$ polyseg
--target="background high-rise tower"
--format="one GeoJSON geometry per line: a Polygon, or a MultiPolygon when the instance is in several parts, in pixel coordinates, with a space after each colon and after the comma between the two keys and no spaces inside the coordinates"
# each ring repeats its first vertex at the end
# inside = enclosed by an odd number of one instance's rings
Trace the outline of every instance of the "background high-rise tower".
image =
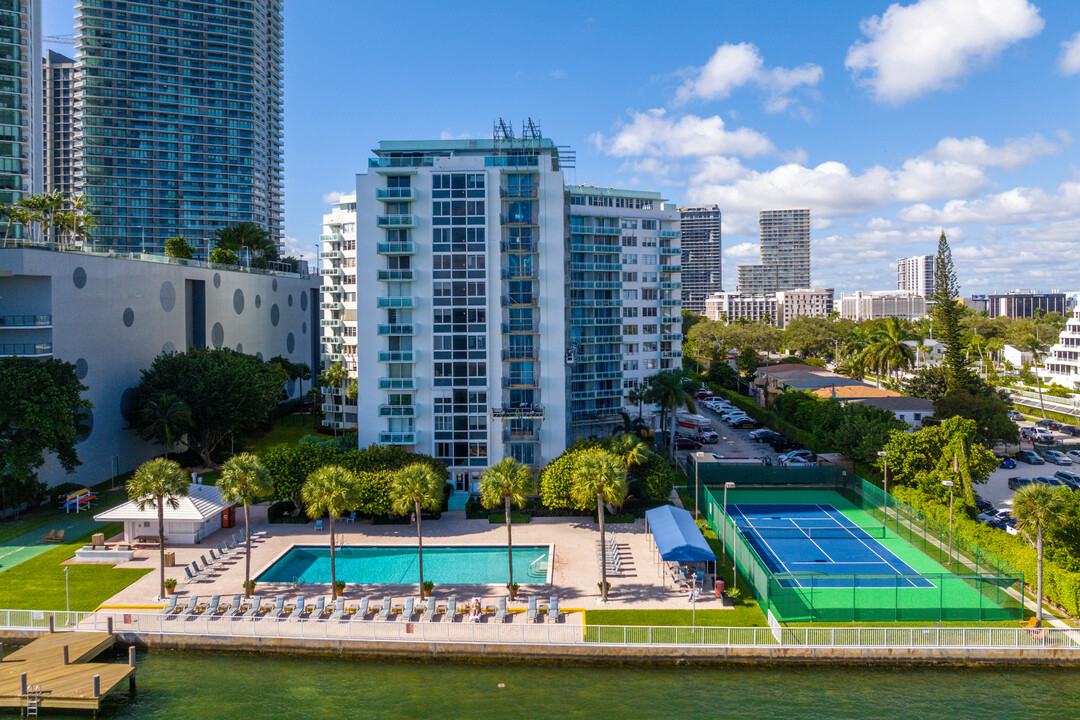
{"type": "Polygon", "coordinates": [[[928,299],[934,292],[934,282],[936,257],[930,254],[897,259],[897,289],[905,290],[928,299]]]}
{"type": "Polygon", "coordinates": [[[762,210],[759,217],[761,265],[738,266],[739,293],[763,293],[810,288],[810,212],[809,208],[762,210]]]}
{"type": "MultiPolygon", "coordinates": [[[[41,191],[42,159],[41,129],[42,125],[42,44],[40,0],[6,0],[0,7],[0,203],[10,204],[29,194],[41,191]]],[[[20,229],[13,227],[9,238],[19,238],[20,229]]],[[[0,235],[7,234],[4,227],[0,235]]]]}
{"type": "Polygon", "coordinates": [[[683,309],[699,314],[705,314],[705,298],[722,290],[721,212],[717,205],[709,207],[680,207],[682,239],[682,272],[681,276],[683,309]]]}
{"type": "Polygon", "coordinates": [[[95,243],[125,249],[160,249],[167,238],[180,234],[202,249],[215,229],[248,220],[264,227],[275,241],[281,238],[283,178],[283,33],[281,0],[185,0],[181,3],[154,3],[132,0],[113,0],[109,3],[81,0],[76,9],[78,80],[76,87],[77,123],[77,183],[92,202],[96,220],[95,243]]]}
{"type": "Polygon", "coordinates": [[[44,106],[43,129],[44,191],[70,193],[74,192],[74,102],[75,60],[49,49],[43,67],[43,90],[44,106]]]}

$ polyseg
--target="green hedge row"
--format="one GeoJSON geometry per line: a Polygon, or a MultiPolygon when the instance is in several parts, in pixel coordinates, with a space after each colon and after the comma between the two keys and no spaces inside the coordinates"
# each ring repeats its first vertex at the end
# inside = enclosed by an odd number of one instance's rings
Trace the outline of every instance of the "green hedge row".
{"type": "MultiPolygon", "coordinates": [[[[1037,576],[1037,557],[1035,549],[1020,535],[1011,535],[1004,531],[995,529],[960,514],[954,520],[954,531],[960,536],[1013,565],[1024,573],[1026,585],[1034,595],[1037,576]]],[[[1063,568],[1044,556],[1043,574],[1044,596],[1075,617],[1080,613],[1080,572],[1073,572],[1063,568]]],[[[923,513],[946,526],[949,522],[949,511],[936,500],[915,489],[897,485],[893,490],[896,497],[923,513]]]]}
{"type": "Polygon", "coordinates": [[[812,434],[782,419],[775,413],[762,407],[751,399],[729,390],[719,389],[719,394],[735,406],[743,410],[751,417],[815,453],[834,452],[833,448],[826,442],[820,440],[812,434]]]}

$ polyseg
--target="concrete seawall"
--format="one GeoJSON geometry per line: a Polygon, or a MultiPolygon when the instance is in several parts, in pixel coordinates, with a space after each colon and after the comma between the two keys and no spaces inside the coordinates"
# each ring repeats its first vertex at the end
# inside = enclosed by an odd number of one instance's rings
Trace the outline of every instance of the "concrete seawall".
{"type": "MultiPolygon", "coordinates": [[[[150,649],[189,651],[213,651],[298,654],[344,658],[402,658],[467,662],[555,662],[633,664],[776,664],[941,665],[1080,665],[1080,651],[1066,648],[979,648],[845,647],[771,646],[754,645],[744,646],[643,645],[450,643],[369,641],[362,642],[334,639],[262,637],[224,637],[151,633],[117,633],[120,642],[150,649]]],[[[42,634],[36,631],[6,631],[0,631],[3,642],[25,643],[42,634]]]]}

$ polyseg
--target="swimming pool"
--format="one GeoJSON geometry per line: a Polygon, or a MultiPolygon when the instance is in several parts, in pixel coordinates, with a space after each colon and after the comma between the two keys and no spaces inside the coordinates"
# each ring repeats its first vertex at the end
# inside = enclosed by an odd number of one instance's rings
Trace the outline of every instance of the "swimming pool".
{"type": "MultiPolygon", "coordinates": [[[[507,548],[502,546],[424,546],[424,579],[439,584],[504,584],[508,582],[507,548]]],[[[419,582],[418,552],[416,546],[347,546],[336,549],[336,578],[347,583],[368,584],[406,584],[419,582]]],[[[330,550],[328,546],[297,545],[288,550],[255,579],[260,582],[330,583],[330,550]]],[[[548,546],[514,546],[513,553],[515,583],[548,584],[548,546]]]]}

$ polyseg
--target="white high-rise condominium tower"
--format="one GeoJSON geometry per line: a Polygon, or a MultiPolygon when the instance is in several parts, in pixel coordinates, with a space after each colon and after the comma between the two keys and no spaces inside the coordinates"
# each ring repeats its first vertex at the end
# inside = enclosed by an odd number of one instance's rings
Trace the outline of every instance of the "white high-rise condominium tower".
{"type": "Polygon", "coordinates": [[[536,467],[559,455],[575,437],[607,433],[625,405],[626,389],[660,368],[681,366],[677,211],[665,209],[656,193],[565,186],[559,149],[529,124],[524,140],[504,131],[491,140],[406,141],[380,142],[365,174],[357,175],[356,198],[343,198],[323,221],[323,340],[327,363],[343,362],[359,383],[355,409],[336,394],[324,396],[327,420],[358,428],[360,446],[372,443],[398,444],[445,461],[457,492],[476,491],[482,469],[508,455],[536,467]]]}
{"type": "Polygon", "coordinates": [[[148,2],[144,0],[79,0],[76,11],[78,79],[76,86],[77,135],[76,183],[91,201],[96,221],[95,244],[124,249],[161,249],[166,239],[181,234],[202,251],[216,229],[240,222],[254,222],[280,243],[282,228],[283,163],[283,31],[282,0],[184,0],[180,2],[148,2]]]}
{"type": "Polygon", "coordinates": [[[759,216],[761,265],[738,266],[739,293],[763,293],[810,288],[810,210],[806,208],[791,209],[761,210],[759,216]]]}
{"type": "MultiPolygon", "coordinates": [[[[28,195],[42,191],[42,109],[42,40],[40,0],[7,0],[0,8],[0,203],[11,204],[28,195]]],[[[10,239],[21,238],[22,227],[13,225],[9,235],[5,223],[0,220],[4,235],[10,239]]]]}
{"type": "Polygon", "coordinates": [[[932,255],[922,255],[897,259],[897,289],[907,291],[928,299],[934,291],[936,257],[932,255]]]}
{"type": "Polygon", "coordinates": [[[44,134],[44,191],[49,192],[73,193],[74,189],[74,97],[75,61],[49,49],[43,66],[44,112],[43,130],[44,134]]]}
{"type": "Polygon", "coordinates": [[[722,291],[721,211],[717,205],[709,207],[679,207],[682,236],[682,288],[683,308],[698,314],[705,314],[705,299],[714,293],[722,291]]]}

